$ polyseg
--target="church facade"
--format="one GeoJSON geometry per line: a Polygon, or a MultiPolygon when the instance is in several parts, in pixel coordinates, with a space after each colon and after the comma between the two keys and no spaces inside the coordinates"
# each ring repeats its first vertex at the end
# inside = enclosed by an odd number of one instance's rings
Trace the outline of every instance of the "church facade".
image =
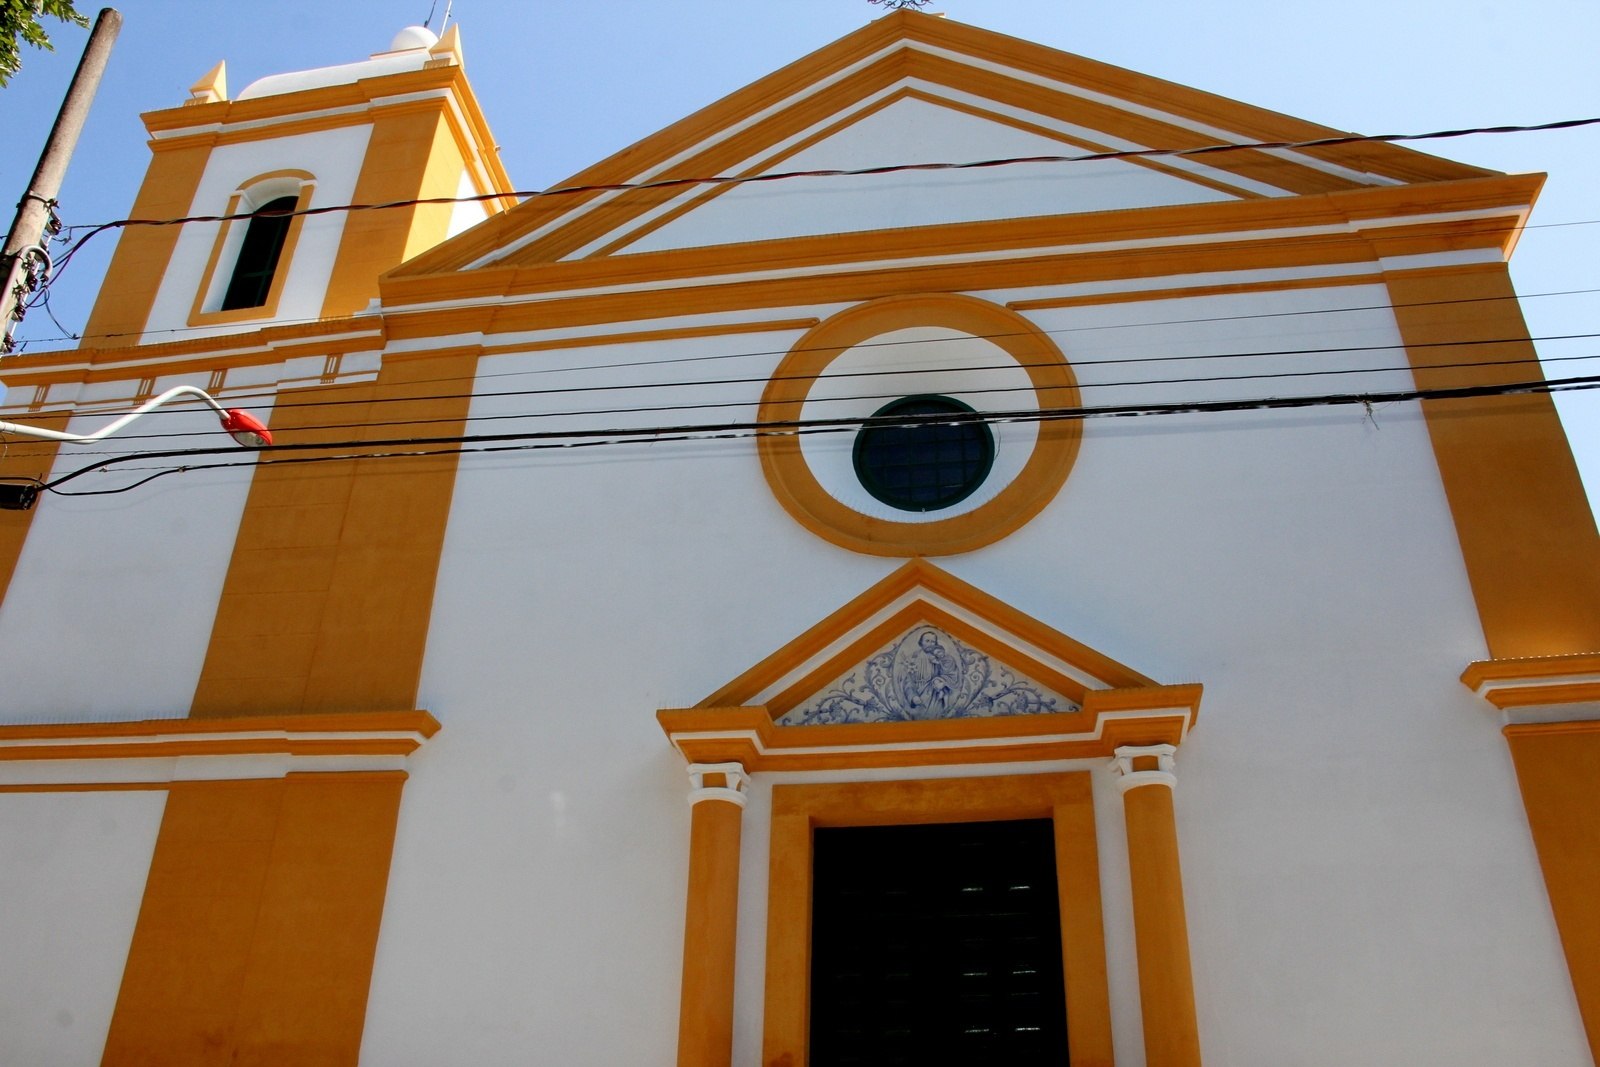
{"type": "Polygon", "coordinates": [[[813,1064],[947,1062],[1101,1065],[1590,1062],[1600,1037],[1600,540],[1505,269],[1542,179],[1483,170],[1337,131],[948,20],[899,10],[520,203],[465,75],[459,34],[410,29],[367,61],[264,78],[231,97],[218,67],[178,106],[145,114],[153,158],[129,217],[212,220],[124,231],[80,347],[6,359],[7,421],[85,432],[174,385],[196,386],[271,427],[271,448],[238,450],[199,406],[165,407],[93,447],[6,441],[0,481],[37,490],[37,504],[0,521],[0,1062],[70,1064],[813,1064]]]}

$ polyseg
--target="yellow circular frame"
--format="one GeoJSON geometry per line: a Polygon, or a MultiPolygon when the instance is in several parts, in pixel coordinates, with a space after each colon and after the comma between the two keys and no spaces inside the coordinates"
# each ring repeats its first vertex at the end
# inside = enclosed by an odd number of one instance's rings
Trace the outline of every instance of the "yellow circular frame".
{"type": "MultiPolygon", "coordinates": [[[[1077,419],[1041,421],[1032,453],[1020,473],[993,498],[965,513],[931,522],[903,522],[865,515],[833,498],[812,474],[794,434],[758,437],[757,446],[764,474],[779,503],[808,530],[848,550],[876,555],[907,557],[949,555],[975,550],[1008,536],[1041,511],[1062,487],[1077,457],[1083,429],[1077,419]]],[[[811,329],[779,364],[763,393],[757,419],[762,423],[797,421],[813,384],[843,352],[874,337],[905,328],[944,327],[989,341],[1010,354],[1029,375],[1039,409],[1077,408],[1081,400],[1076,381],[1064,356],[1041,330],[1006,308],[967,296],[939,294],[891,297],[870,301],[839,313],[811,329]]]]}

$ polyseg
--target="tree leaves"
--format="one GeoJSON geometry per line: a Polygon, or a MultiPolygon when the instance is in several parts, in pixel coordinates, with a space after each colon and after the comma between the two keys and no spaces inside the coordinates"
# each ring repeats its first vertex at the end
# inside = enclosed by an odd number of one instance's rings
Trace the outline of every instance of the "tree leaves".
{"type": "Polygon", "coordinates": [[[48,35],[40,19],[50,17],[79,26],[88,26],[88,19],[76,11],[71,0],[0,0],[0,87],[4,87],[21,66],[20,43],[38,48],[54,50],[48,35]]]}

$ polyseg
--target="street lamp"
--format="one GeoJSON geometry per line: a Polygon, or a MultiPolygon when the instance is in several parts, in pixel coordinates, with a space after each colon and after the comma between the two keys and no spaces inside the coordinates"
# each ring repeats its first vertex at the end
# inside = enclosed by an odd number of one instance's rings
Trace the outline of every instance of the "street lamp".
{"type": "MultiPolygon", "coordinates": [[[[197,387],[180,385],[155,396],[126,415],[89,434],[74,434],[4,421],[0,421],[0,434],[14,434],[71,443],[90,443],[99,441],[117,432],[141,416],[183,395],[197,397],[214,410],[220,419],[221,427],[240,445],[249,448],[263,448],[272,445],[271,433],[261,421],[242,409],[225,409],[210,395],[197,387]]],[[[35,483],[0,482],[0,510],[29,510],[37,499],[38,487],[35,483]]]]}

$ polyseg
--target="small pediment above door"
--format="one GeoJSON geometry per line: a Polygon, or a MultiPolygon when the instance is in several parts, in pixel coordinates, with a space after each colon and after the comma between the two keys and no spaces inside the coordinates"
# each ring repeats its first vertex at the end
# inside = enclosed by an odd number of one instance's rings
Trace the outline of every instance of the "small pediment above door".
{"type": "Polygon", "coordinates": [[[740,762],[747,770],[1042,760],[1109,754],[1119,744],[1179,744],[1199,713],[1200,685],[1164,685],[992,597],[920,558],[906,564],[692,708],[664,710],[658,716],[674,743],[694,763],[740,762]]]}
{"type": "Polygon", "coordinates": [[[905,722],[1078,712],[1082,710],[1082,687],[1069,678],[1059,677],[1053,687],[1013,668],[933,623],[924,622],[913,625],[878,651],[775,720],[783,726],[879,722],[905,722]],[[1073,689],[1081,694],[1076,700],[1060,691],[1073,689]]]}

